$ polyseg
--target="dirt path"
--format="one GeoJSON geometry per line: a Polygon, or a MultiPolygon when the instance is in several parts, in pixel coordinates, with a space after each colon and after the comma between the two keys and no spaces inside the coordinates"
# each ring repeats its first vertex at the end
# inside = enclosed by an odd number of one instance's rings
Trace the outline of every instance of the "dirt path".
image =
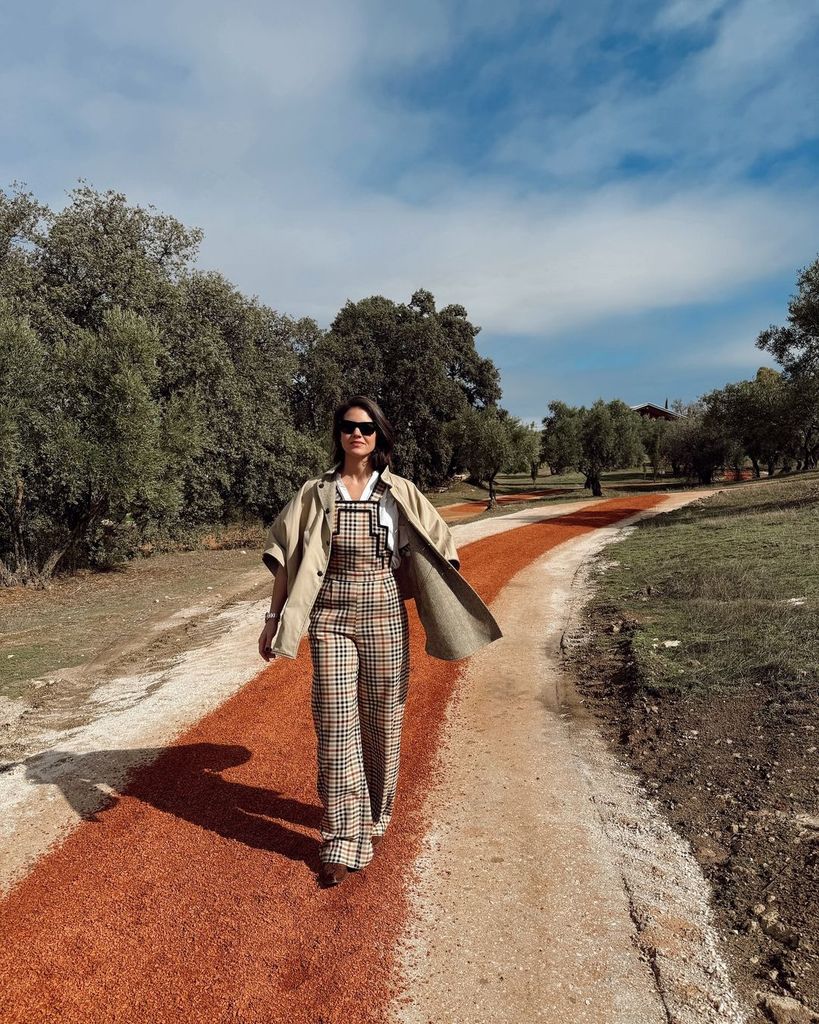
{"type": "MultiPolygon", "coordinates": [[[[46,850],[106,804],[134,770],[150,762],[181,733],[224,702],[259,673],[261,662],[256,650],[260,619],[269,601],[269,573],[261,566],[253,575],[243,568],[232,580],[223,569],[197,603],[144,624],[143,647],[137,651],[135,638],[109,643],[83,665],[35,680],[33,696],[5,702],[7,716],[0,721],[4,767],[0,776],[0,892],[7,890],[46,850]],[[233,592],[233,602],[223,606],[233,592]]],[[[459,547],[524,526],[571,514],[596,503],[591,498],[548,508],[536,508],[453,528],[459,547]]],[[[124,611],[111,596],[105,603],[124,611]]],[[[140,577],[148,570],[139,565],[140,577]]]]}
{"type": "MultiPolygon", "coordinates": [[[[315,889],[317,804],[314,785],[314,740],[309,710],[310,662],[305,643],[296,662],[277,662],[241,686],[251,667],[230,659],[254,646],[258,607],[236,605],[234,626],[223,633],[222,671],[207,675],[213,645],[192,652],[179,674],[127,692],[126,705],[82,726],[84,742],[71,749],[64,734],[1,777],[0,804],[31,858],[43,851],[56,835],[31,834],[36,822],[25,810],[34,792],[68,808],[74,820],[99,807],[13,886],[0,906],[0,931],[6,938],[0,958],[0,1017],[5,1022],[202,1022],[382,1022],[397,1008],[402,974],[396,950],[414,912],[407,883],[429,833],[429,792],[446,711],[465,665],[427,658],[414,609],[411,614],[412,687],[407,710],[397,822],[372,865],[335,891],[315,889]]],[[[536,575],[542,554],[659,503],[661,495],[618,499],[519,519],[512,525],[490,519],[481,538],[469,527],[456,536],[466,577],[509,620],[508,633],[526,644],[526,607],[533,626],[548,609],[525,589],[515,601],[518,575],[529,567],[536,575]]],[[[573,917],[547,892],[558,875],[553,871],[537,877],[547,905],[564,912],[560,934],[550,925],[545,932],[567,954],[586,930],[577,922],[599,918],[601,908],[573,917]]],[[[597,887],[612,915],[622,904],[623,885],[610,865],[608,880],[597,887]]],[[[644,968],[632,957],[634,990],[649,1013],[656,1006],[644,968]]],[[[554,730],[545,751],[548,762],[569,752],[554,730]]],[[[578,960],[563,957],[562,984],[578,980],[578,960]]],[[[409,994],[424,999],[424,980],[415,972],[409,994]]],[[[558,850],[529,867],[560,866],[558,850]]],[[[432,1016],[433,1020],[479,1020],[470,1012],[465,1016],[432,1016]]],[[[460,692],[474,692],[470,674],[460,692]]],[[[500,709],[486,706],[487,724],[500,709]]],[[[574,870],[583,868],[582,842],[579,851],[574,870]]],[[[541,970],[524,972],[533,985],[541,970]]],[[[520,881],[512,858],[508,870],[520,881]]],[[[606,1018],[631,1024],[633,1017],[606,1018]]],[[[521,706],[532,697],[521,691],[521,706]]]]}
{"type": "Polygon", "coordinates": [[[589,532],[549,552],[512,578],[492,607],[505,629],[505,637],[471,659],[448,720],[440,755],[440,781],[427,798],[428,829],[403,949],[411,1001],[396,1005],[395,1018],[407,1024],[439,1021],[487,1024],[505,1020],[593,1022],[597,1024],[739,1024],[746,1016],[731,988],[711,920],[707,887],[692,855],[620,764],[610,755],[561,668],[561,640],[585,594],[576,583],[579,568],[624,529],[622,525],[589,532]]]}
{"type": "MultiPolygon", "coordinates": [[[[0,588],[0,728],[13,723],[28,706],[37,708],[49,704],[55,691],[66,695],[73,714],[82,708],[84,699],[100,680],[130,671],[147,671],[195,645],[197,627],[240,599],[262,596],[261,584],[270,589],[260,570],[258,549],[226,549],[164,553],[148,558],[136,558],[121,569],[104,572],[83,571],[74,576],[56,577],[47,588],[0,588]]],[[[0,760],[6,757],[6,740],[0,733],[0,760]]]]}

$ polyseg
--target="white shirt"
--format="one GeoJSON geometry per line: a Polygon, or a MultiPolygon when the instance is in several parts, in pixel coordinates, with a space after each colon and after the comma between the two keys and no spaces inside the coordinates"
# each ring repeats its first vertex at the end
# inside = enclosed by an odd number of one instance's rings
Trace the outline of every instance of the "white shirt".
{"type": "MultiPolygon", "coordinates": [[[[387,545],[392,553],[391,568],[395,568],[400,564],[401,558],[399,551],[406,542],[404,522],[399,515],[397,504],[391,493],[390,488],[386,488],[378,503],[379,524],[387,527],[387,545]]],[[[380,475],[376,469],[367,482],[359,500],[363,501],[369,499],[380,475]]],[[[344,500],[353,501],[341,478],[340,473],[336,471],[335,478],[339,490],[344,500]]]]}

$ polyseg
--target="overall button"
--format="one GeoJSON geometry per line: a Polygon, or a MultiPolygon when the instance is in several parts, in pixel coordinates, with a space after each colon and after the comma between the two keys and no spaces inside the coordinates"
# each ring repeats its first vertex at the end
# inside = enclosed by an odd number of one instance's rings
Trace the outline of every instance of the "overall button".
{"type": "Polygon", "coordinates": [[[323,577],[323,571],[321,570],[317,570],[317,576],[321,577],[322,575],[323,577]]]}

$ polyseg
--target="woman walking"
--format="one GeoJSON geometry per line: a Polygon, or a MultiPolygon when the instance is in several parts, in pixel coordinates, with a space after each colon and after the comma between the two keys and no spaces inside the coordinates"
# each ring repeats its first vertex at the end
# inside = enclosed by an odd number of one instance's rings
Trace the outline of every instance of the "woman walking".
{"type": "Polygon", "coordinates": [[[459,574],[459,561],[450,531],[433,506],[409,480],[391,473],[393,429],[378,404],[365,396],[355,396],[337,408],[333,420],[334,466],[320,477],[306,481],[270,528],[263,559],[275,577],[271,604],[258,644],[264,660],[280,655],[295,657],[302,634],[307,630],[313,666],[311,705],[317,740],[317,787],[324,811],[321,823],[320,884],[330,886],[342,883],[349,870],[366,867],[391,820],[398,776],[400,741],[409,676],[408,619],[404,601],[414,597],[427,637],[427,652],[448,660],[464,657],[502,634],[487,607],[459,574]]]}

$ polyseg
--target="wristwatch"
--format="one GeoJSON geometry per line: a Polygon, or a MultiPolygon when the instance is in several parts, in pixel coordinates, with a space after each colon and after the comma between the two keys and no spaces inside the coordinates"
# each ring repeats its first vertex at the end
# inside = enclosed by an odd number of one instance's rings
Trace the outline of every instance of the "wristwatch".
{"type": "Polygon", "coordinates": [[[280,612],[267,611],[264,618],[265,624],[272,620],[278,620],[280,617],[280,612]]]}

